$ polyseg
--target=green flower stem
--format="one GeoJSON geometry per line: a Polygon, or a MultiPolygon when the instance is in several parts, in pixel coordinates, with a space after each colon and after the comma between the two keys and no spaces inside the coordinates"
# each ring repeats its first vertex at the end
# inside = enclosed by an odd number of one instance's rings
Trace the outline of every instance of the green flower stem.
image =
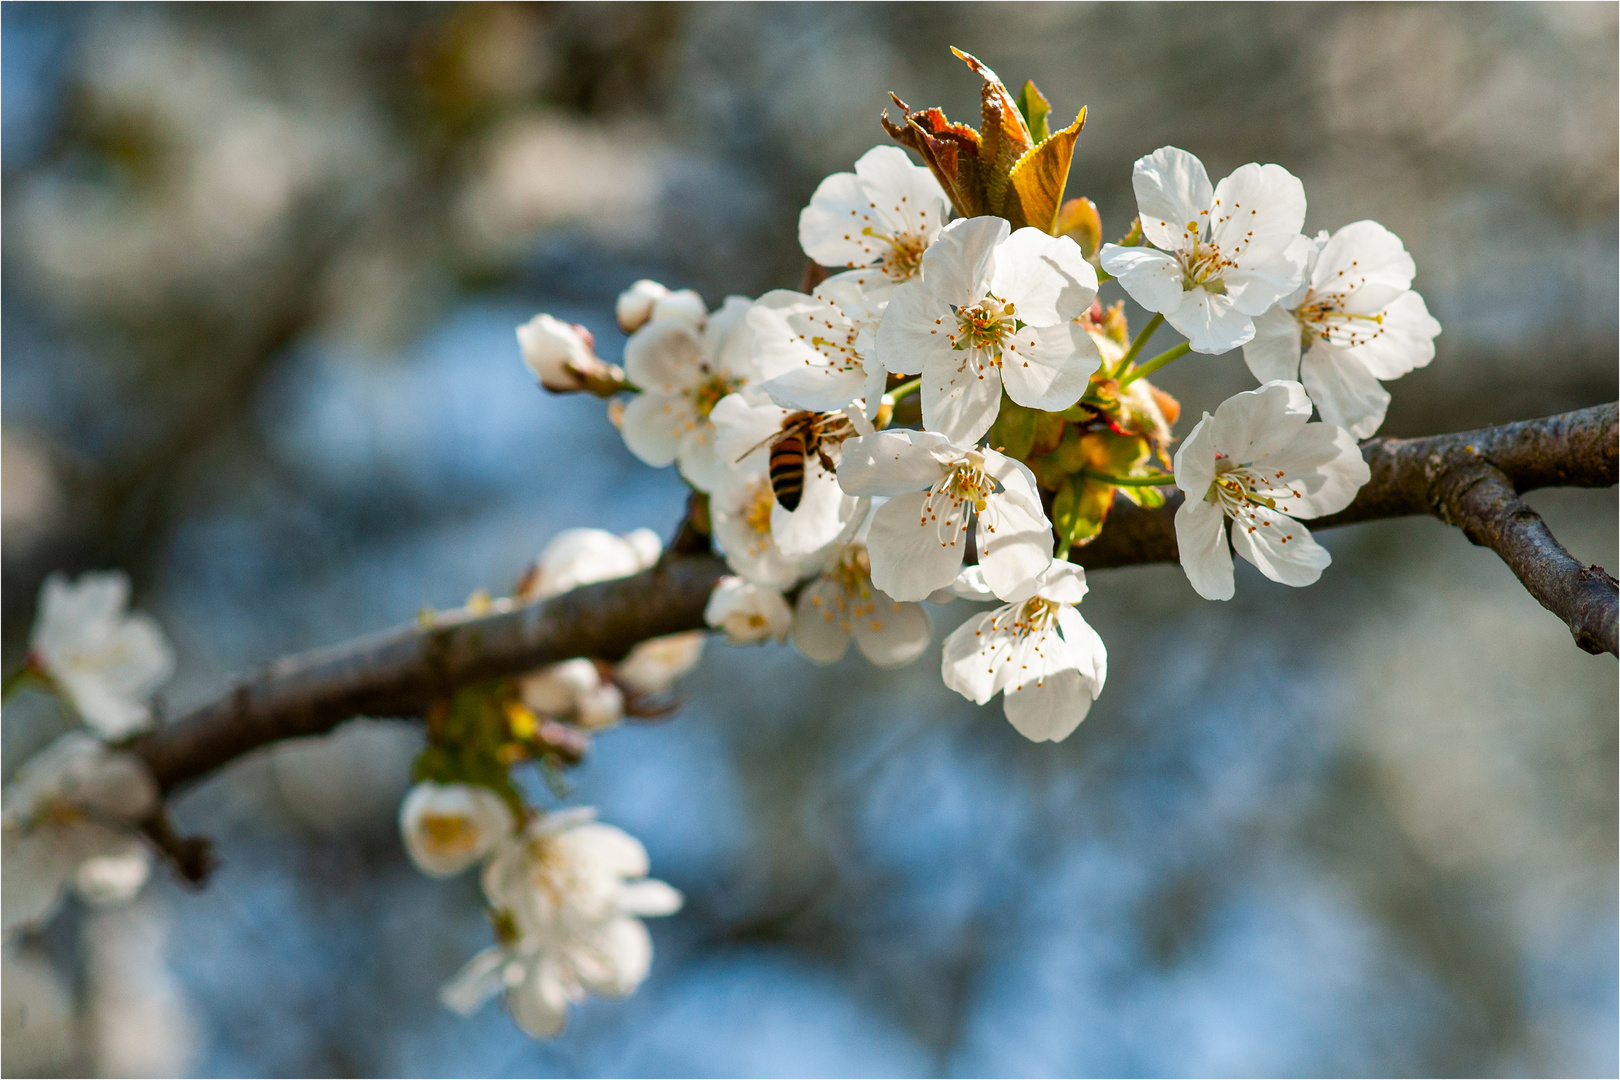
{"type": "Polygon", "coordinates": [[[1185,341],[1132,369],[1118,381],[1121,389],[1138,379],[1156,371],[1190,351],[1190,343],[1185,341]]]}
{"type": "Polygon", "coordinates": [[[1167,486],[1176,483],[1172,474],[1163,474],[1141,477],[1124,477],[1107,474],[1088,469],[1082,469],[1082,474],[1089,479],[1114,486],[1125,487],[1167,486]]]}
{"type": "Polygon", "coordinates": [[[1140,353],[1148,341],[1165,320],[1162,314],[1155,313],[1133,340],[1112,373],[1113,377],[1117,379],[1125,372],[1140,353]]]}
{"type": "Polygon", "coordinates": [[[1058,561],[1067,561],[1071,552],[1072,546],[1068,540],[1063,540],[1058,545],[1053,557],[1058,561]]]}
{"type": "Polygon", "coordinates": [[[899,385],[892,390],[887,392],[887,396],[896,403],[920,388],[921,377],[919,376],[899,385]]]}

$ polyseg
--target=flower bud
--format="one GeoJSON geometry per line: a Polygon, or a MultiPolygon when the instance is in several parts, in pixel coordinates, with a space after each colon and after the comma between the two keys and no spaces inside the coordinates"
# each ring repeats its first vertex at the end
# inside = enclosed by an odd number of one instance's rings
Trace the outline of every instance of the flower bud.
{"type": "Polygon", "coordinates": [[[723,630],[732,644],[751,644],[772,638],[785,642],[792,632],[794,618],[793,611],[780,591],[748,582],[736,576],[726,576],[719,581],[706,606],[705,619],[710,626],[723,630]]]}
{"type": "Polygon", "coordinates": [[[424,782],[416,785],[409,793],[401,806],[399,821],[402,837],[411,859],[422,872],[433,877],[447,877],[459,873],[477,863],[493,850],[497,843],[513,831],[513,815],[504,801],[490,789],[477,785],[424,782]]]}
{"type": "Polygon", "coordinates": [[[702,298],[695,290],[685,289],[670,293],[656,301],[653,306],[651,316],[652,320],[663,319],[678,319],[700,329],[707,319],[707,310],[702,298]]]}
{"type": "Polygon", "coordinates": [[[622,691],[610,681],[603,678],[595,663],[587,659],[580,658],[543,668],[518,680],[518,689],[525,705],[537,713],[559,719],[569,720],[588,730],[598,730],[615,725],[624,716],[624,699],[622,691]]]}
{"type": "Polygon", "coordinates": [[[635,693],[654,696],[668,693],[675,681],[694,667],[700,659],[705,636],[702,631],[690,631],[651,639],[636,645],[615,670],[616,680],[635,693]]]}
{"type": "Polygon", "coordinates": [[[635,282],[631,287],[620,294],[616,304],[616,316],[619,327],[625,334],[630,334],[652,319],[656,302],[670,295],[670,289],[659,283],[646,278],[635,282]]]}
{"type": "Polygon", "coordinates": [[[605,396],[623,389],[623,373],[616,367],[601,360],[595,355],[593,334],[582,325],[565,323],[543,312],[516,330],[526,365],[545,389],[559,394],[584,390],[605,396]]]}

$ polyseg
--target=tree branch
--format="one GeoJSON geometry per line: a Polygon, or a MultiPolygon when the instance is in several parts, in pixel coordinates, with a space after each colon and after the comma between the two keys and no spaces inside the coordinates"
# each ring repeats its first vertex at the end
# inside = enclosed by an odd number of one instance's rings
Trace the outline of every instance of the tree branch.
{"type": "MultiPolygon", "coordinates": [[[[460,686],[513,675],[579,656],[616,660],[646,638],[701,628],[708,594],[727,569],[715,555],[670,551],[659,565],[637,576],[582,587],[550,600],[481,616],[457,614],[270,663],[223,694],[128,746],[149,764],[163,792],[171,793],[252,751],[286,738],[319,734],[354,716],[416,716],[460,686]]],[[[1518,493],[1546,486],[1608,487],[1616,483],[1617,411],[1613,404],[1478,431],[1413,439],[1374,439],[1362,445],[1372,478],[1344,512],[1309,522],[1312,529],[1415,514],[1431,514],[1499,553],[1535,598],[1569,624],[1578,644],[1589,651],[1615,653],[1620,592],[1614,579],[1599,567],[1584,567],[1570,556],[1518,493]]],[[[1072,556],[1089,569],[1178,560],[1173,521],[1181,497],[1175,492],[1164,507],[1148,512],[1119,499],[1100,537],[1072,556]]],[[[550,725],[559,756],[575,761],[584,751],[584,739],[562,725],[550,725]]]]}

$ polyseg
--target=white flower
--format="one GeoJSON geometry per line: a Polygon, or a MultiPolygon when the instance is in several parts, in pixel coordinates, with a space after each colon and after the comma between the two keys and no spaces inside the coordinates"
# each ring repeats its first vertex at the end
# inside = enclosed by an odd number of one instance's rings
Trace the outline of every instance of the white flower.
{"type": "MultiPolygon", "coordinates": [[[[786,587],[800,576],[799,559],[819,554],[857,526],[866,509],[863,500],[846,494],[821,460],[824,453],[835,466],[842,450],[835,442],[822,441],[819,453],[806,452],[798,506],[789,512],[775,496],[767,470],[772,440],[792,413],[754,392],[729,395],[717,405],[711,417],[716,430],[716,450],[724,471],[712,490],[711,507],[715,535],[736,572],[760,583],[786,587]],[[780,567],[772,561],[771,551],[782,555],[780,567]]],[[[824,416],[820,431],[851,432],[847,417],[836,413],[824,416]]]]}
{"type": "Polygon", "coordinates": [[[920,604],[896,602],[872,585],[868,553],[864,544],[856,543],[842,546],[823,573],[801,591],[796,604],[792,641],[802,654],[816,663],[830,664],[844,656],[852,637],[860,651],[871,663],[884,668],[900,667],[912,661],[927,647],[932,627],[920,604]]]}
{"type": "Polygon", "coordinates": [[[935,432],[884,431],[846,441],[838,477],[845,490],[856,494],[895,496],[875,511],[867,538],[873,584],[897,601],[920,601],[954,582],[964,559],[969,518],[976,514],[978,559],[986,583],[1004,600],[1028,596],[1023,590],[1051,563],[1054,542],[1032,471],[1022,463],[992,450],[964,447],[935,432]]]}
{"type": "Polygon", "coordinates": [[[750,644],[772,639],[784,642],[793,631],[794,613],[779,590],[754,584],[737,577],[729,575],[720,579],[706,605],[704,616],[707,624],[726,633],[728,641],[733,644],[750,644]]]}
{"type": "Polygon", "coordinates": [[[582,585],[633,575],[653,566],[661,555],[661,541],[655,532],[645,528],[637,529],[621,537],[600,529],[574,528],[561,531],[547,544],[519,589],[520,597],[530,601],[559,595],[582,585]]]}
{"type": "Polygon", "coordinates": [[[51,574],[42,587],[39,613],[30,638],[32,656],[64,693],[87,724],[105,738],[119,739],[146,727],[152,719],[147,700],[154,689],[169,677],[175,665],[171,649],[157,622],[143,613],[124,613],[131,587],[127,576],[120,571],[84,574],[72,585],[61,574],[51,574]]]}
{"type": "Polygon", "coordinates": [[[1107,656],[1103,642],[1075,608],[1087,590],[1082,569],[1066,562],[1056,562],[1037,580],[1033,595],[969,619],[945,640],[941,671],[946,685],[981,706],[1002,691],[1005,716],[1020,733],[1033,741],[1062,741],[1081,723],[1106,680],[1107,656]]]}
{"type": "Polygon", "coordinates": [[[1329,239],[1323,234],[1312,247],[1306,282],[1299,290],[1255,320],[1255,337],[1243,347],[1249,369],[1263,382],[1299,379],[1325,422],[1345,428],[1357,438],[1371,437],[1381,424],[1390,399],[1378,380],[1391,380],[1431,362],[1440,324],[1430,316],[1420,294],[1409,289],[1416,267],[1398,237],[1376,222],[1362,221],[1345,226],[1329,239]]]}
{"type": "Polygon", "coordinates": [[[630,450],[645,463],[659,468],[678,460],[681,474],[699,490],[711,491],[723,467],[713,448],[714,431],[709,417],[715,405],[726,396],[759,380],[746,316],[752,302],[742,297],[728,297],[720,310],[710,315],[700,328],[678,317],[655,318],[633,334],[625,346],[625,364],[628,380],[642,390],[625,407],[621,431],[630,450]]]}
{"type": "Polygon", "coordinates": [[[569,1006],[590,994],[617,999],[633,992],[651,968],[652,944],[641,918],[673,914],[684,903],[681,894],[660,880],[647,878],[648,860],[643,845],[621,830],[594,822],[594,810],[550,814],[533,821],[522,833],[503,844],[484,872],[483,883],[487,899],[496,912],[503,942],[475,956],[441,991],[441,1001],[457,1013],[468,1014],[491,996],[504,990],[507,1008],[523,1030],[535,1038],[552,1036],[563,1030],[569,1006]]]}
{"type": "Polygon", "coordinates": [[[586,384],[585,373],[602,365],[595,355],[592,343],[583,329],[542,313],[517,328],[516,332],[525,364],[544,388],[556,392],[580,391],[586,384]]]}
{"type": "Polygon", "coordinates": [[[1227,544],[1226,518],[1234,519],[1230,546],[1273,581],[1298,587],[1314,583],[1332,559],[1294,516],[1314,517],[1344,509],[1371,476],[1350,433],[1327,423],[1307,423],[1312,407],[1300,383],[1276,380],[1225,400],[1211,417],[1207,412],[1181,445],[1174,458],[1176,484],[1187,496],[1174,518],[1181,563],[1196,592],[1208,599],[1229,599],[1234,593],[1233,562],[1227,544]]]}
{"type": "Polygon", "coordinates": [[[864,400],[867,416],[876,416],[888,374],[874,356],[875,336],[887,301],[877,302],[862,287],[871,272],[853,272],[834,276],[818,286],[813,297],[788,290],[775,290],[762,296],[750,311],[749,322],[754,334],[755,354],[766,393],[780,406],[822,412],[837,410],[857,400],[864,400]]]}
{"type": "Polygon", "coordinates": [[[1095,272],[1073,240],[1025,227],[1010,235],[1007,221],[993,216],[953,221],[923,257],[921,279],[896,288],[876,337],[877,357],[889,372],[922,374],[921,397],[924,426],[965,445],[986,434],[998,414],[1002,389],[1019,405],[1047,411],[1062,411],[1078,401],[1101,360],[1089,334],[1073,320],[1087,311],[1098,290],[1095,272]]]}
{"type": "Polygon", "coordinates": [[[690,631],[655,638],[639,643],[615,669],[615,680],[634,693],[653,697],[667,693],[678,679],[695,667],[700,659],[706,635],[703,631],[690,631]]]}
{"type": "Polygon", "coordinates": [[[517,687],[522,701],[528,708],[541,715],[568,721],[588,730],[601,730],[616,724],[623,718],[625,705],[622,691],[610,680],[603,678],[595,662],[585,658],[577,658],[538,670],[520,678],[517,687]]]}
{"type": "Polygon", "coordinates": [[[650,320],[672,319],[685,322],[692,326],[700,329],[704,327],[709,317],[707,308],[698,292],[692,289],[683,289],[669,292],[655,300],[650,313],[650,320]]]}
{"type": "Polygon", "coordinates": [[[1309,243],[1300,233],[1307,206],[1301,181],[1278,165],[1245,164],[1212,189],[1203,164],[1192,153],[1166,146],[1136,162],[1132,177],[1144,235],[1155,247],[1104,246],[1100,262],[1144,308],[1161,314],[1200,353],[1222,353],[1250,341],[1255,332],[1253,319],[1298,287],[1303,278],[1309,243]]]}
{"type": "Polygon", "coordinates": [[[515,820],[505,801],[489,788],[469,784],[416,783],[404,800],[399,811],[399,828],[409,856],[422,872],[433,877],[451,877],[482,861],[501,841],[512,834],[515,820]]]}
{"type": "Polygon", "coordinates": [[[631,334],[651,320],[656,303],[670,294],[670,290],[659,282],[641,278],[620,294],[615,305],[616,320],[623,334],[631,334]]]}
{"type": "Polygon", "coordinates": [[[905,281],[916,274],[924,252],[944,228],[950,202],[929,169],[914,165],[903,150],[888,145],[871,149],[855,162],[855,173],[835,173],[823,179],[799,218],[799,239],[806,256],[825,267],[878,267],[890,283],[905,281]]]}
{"type": "Polygon", "coordinates": [[[150,874],[150,852],[131,827],[158,806],[157,786],[142,762],[130,754],[113,751],[86,733],[76,731],[65,734],[21,765],[13,782],[6,787],[0,821],[4,863],[0,868],[1,907],[5,934],[17,926],[41,922],[54,911],[66,887],[71,885],[87,900],[98,905],[131,900],[150,874]]]}

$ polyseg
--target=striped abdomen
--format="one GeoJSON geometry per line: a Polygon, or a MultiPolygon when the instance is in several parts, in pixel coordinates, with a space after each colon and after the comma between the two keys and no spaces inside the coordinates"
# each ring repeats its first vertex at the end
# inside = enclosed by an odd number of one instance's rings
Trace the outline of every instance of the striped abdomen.
{"type": "Polygon", "coordinates": [[[769,477],[776,500],[785,510],[794,511],[799,505],[802,495],[806,462],[806,449],[803,435],[796,431],[785,432],[772,446],[769,462],[769,477]]]}

